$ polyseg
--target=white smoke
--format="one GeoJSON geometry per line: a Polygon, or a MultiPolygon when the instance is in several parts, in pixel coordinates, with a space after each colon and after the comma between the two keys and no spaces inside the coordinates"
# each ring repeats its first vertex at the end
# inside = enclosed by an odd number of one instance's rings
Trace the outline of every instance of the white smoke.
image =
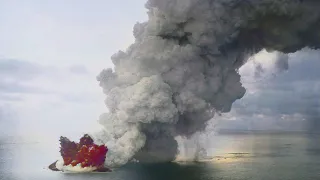
{"type": "Polygon", "coordinates": [[[270,53],[265,50],[263,50],[253,56],[250,59],[248,59],[253,61],[256,67],[255,70],[255,75],[253,75],[257,78],[262,77],[266,72],[266,71],[270,74],[277,74],[283,71],[284,71],[288,70],[289,66],[289,65],[288,61],[289,57],[288,55],[277,51],[270,53]]]}
{"type": "Polygon", "coordinates": [[[173,159],[177,153],[177,143],[173,138],[177,136],[190,137],[195,133],[205,129],[207,121],[213,117],[216,112],[229,112],[233,102],[243,97],[245,90],[241,84],[238,70],[252,54],[265,48],[269,51],[276,50],[286,53],[295,51],[307,45],[318,46],[320,37],[316,35],[315,29],[319,26],[319,4],[312,1],[284,0],[149,0],[146,4],[149,18],[148,22],[135,24],[133,32],[136,40],[125,52],[120,51],[111,58],[115,66],[115,70],[109,69],[103,70],[97,78],[107,97],[106,102],[109,112],[101,116],[100,121],[105,130],[95,137],[107,145],[111,151],[107,154],[106,164],[110,166],[117,166],[125,164],[134,157],[139,160],[169,161],[173,159]]]}
{"type": "Polygon", "coordinates": [[[239,70],[239,72],[242,76],[242,80],[244,80],[243,77],[246,77],[244,82],[247,84],[254,83],[258,81],[264,81],[267,79],[273,78],[277,75],[288,70],[289,68],[289,55],[276,51],[272,52],[268,52],[264,49],[259,52],[255,54],[249,58],[247,63],[242,66],[239,70]],[[250,71],[253,69],[255,71],[250,71]]]}
{"type": "Polygon", "coordinates": [[[60,159],[56,162],[56,168],[61,171],[65,172],[76,173],[86,173],[95,171],[98,168],[96,167],[91,167],[93,166],[87,167],[81,167],[81,164],[79,163],[75,166],[73,166],[70,164],[66,166],[65,164],[64,166],[64,161],[62,158],[60,159]]]}

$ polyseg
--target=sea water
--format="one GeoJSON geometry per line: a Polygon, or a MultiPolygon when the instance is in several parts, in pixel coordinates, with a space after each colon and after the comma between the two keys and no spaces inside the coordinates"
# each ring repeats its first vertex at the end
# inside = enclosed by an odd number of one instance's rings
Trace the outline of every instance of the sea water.
{"type": "Polygon", "coordinates": [[[123,167],[116,169],[110,173],[73,174],[69,174],[58,172],[53,172],[47,169],[47,166],[56,160],[59,155],[58,146],[48,142],[44,143],[30,142],[18,142],[2,141],[0,144],[0,179],[7,180],[110,180],[162,180],[166,179],[183,180],[267,180],[311,180],[320,179],[320,136],[316,134],[290,133],[265,133],[261,134],[253,133],[247,133],[245,134],[229,134],[217,135],[207,142],[208,158],[203,162],[185,163],[179,162],[152,164],[131,163],[123,167]]]}

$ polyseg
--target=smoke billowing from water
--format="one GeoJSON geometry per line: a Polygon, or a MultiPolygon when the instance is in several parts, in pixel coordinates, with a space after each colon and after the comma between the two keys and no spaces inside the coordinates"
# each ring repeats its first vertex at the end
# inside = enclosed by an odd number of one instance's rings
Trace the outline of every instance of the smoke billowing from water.
{"type": "Polygon", "coordinates": [[[215,112],[229,112],[233,102],[243,97],[245,90],[241,84],[238,68],[242,66],[250,56],[264,49],[268,51],[279,51],[285,53],[293,52],[305,47],[318,48],[320,44],[320,29],[319,12],[320,2],[307,0],[150,0],[146,4],[149,18],[147,22],[135,24],[133,32],[136,40],[125,52],[120,51],[111,57],[116,69],[104,69],[97,78],[107,97],[106,102],[109,112],[100,116],[100,123],[106,128],[96,138],[107,145],[110,150],[106,161],[107,165],[115,166],[124,164],[133,158],[143,161],[168,161],[173,159],[177,152],[177,143],[173,138],[177,136],[189,137],[195,133],[205,129],[207,121],[214,117],[215,112]]]}

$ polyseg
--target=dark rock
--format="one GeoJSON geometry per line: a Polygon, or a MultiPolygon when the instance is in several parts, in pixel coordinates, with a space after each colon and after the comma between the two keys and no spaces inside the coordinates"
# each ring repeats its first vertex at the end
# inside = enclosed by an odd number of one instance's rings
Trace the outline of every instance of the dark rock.
{"type": "Polygon", "coordinates": [[[49,166],[48,168],[53,171],[59,171],[61,170],[57,169],[56,165],[57,161],[56,161],[50,165],[49,166]]]}
{"type": "Polygon", "coordinates": [[[104,167],[99,167],[98,169],[93,172],[111,172],[111,169],[104,167]]]}

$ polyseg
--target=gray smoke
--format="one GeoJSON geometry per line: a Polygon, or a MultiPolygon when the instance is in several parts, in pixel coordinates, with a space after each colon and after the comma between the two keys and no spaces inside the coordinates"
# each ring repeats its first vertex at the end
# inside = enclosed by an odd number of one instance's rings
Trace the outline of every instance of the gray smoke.
{"type": "MultiPolygon", "coordinates": [[[[142,23],[137,23],[134,27],[135,42],[125,52],[121,51],[112,56],[112,61],[115,66],[114,70],[110,69],[103,70],[97,78],[107,97],[106,102],[109,112],[100,116],[100,123],[104,126],[105,130],[99,133],[96,138],[107,145],[110,150],[106,162],[109,166],[123,165],[133,158],[143,161],[168,161],[173,160],[177,152],[177,143],[173,138],[177,136],[189,137],[205,128],[207,121],[211,119],[216,112],[229,112],[233,102],[243,97],[245,90],[241,84],[238,70],[250,56],[264,49],[269,52],[276,51],[287,53],[296,51],[304,47],[318,48],[320,44],[320,29],[319,13],[320,1],[303,0],[150,0],[145,4],[148,11],[149,21],[142,23]]],[[[286,66],[282,64],[278,66],[286,66]]]]}

